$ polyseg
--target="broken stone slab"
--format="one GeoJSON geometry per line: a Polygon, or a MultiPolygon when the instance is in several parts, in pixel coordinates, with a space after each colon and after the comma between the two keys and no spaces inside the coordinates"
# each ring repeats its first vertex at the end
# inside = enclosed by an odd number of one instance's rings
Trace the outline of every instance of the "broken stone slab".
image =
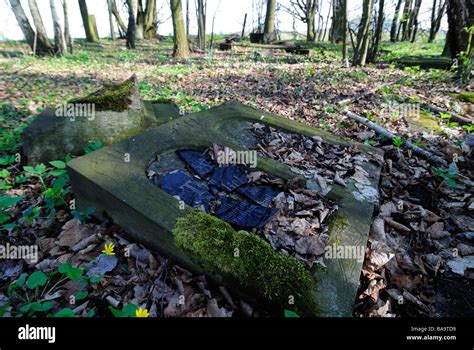
{"type": "Polygon", "coordinates": [[[396,65],[403,67],[412,67],[417,66],[423,69],[436,69],[449,70],[453,63],[451,57],[437,56],[405,56],[395,60],[396,65]]]}
{"type": "MultiPolygon", "coordinates": [[[[150,182],[146,172],[151,161],[160,155],[159,170],[171,170],[182,169],[186,166],[175,151],[186,149],[205,149],[215,144],[226,146],[236,151],[253,149],[255,140],[249,128],[252,123],[262,123],[283,131],[319,137],[328,143],[349,146],[355,144],[324,131],[234,102],[230,102],[221,106],[177,119],[118,143],[103,148],[88,155],[73,160],[67,165],[79,209],[95,207],[98,213],[105,212],[117,223],[124,227],[134,239],[173,259],[182,266],[197,273],[205,273],[216,282],[229,286],[234,292],[247,294],[261,299],[259,295],[247,290],[230,270],[223,268],[220,272],[211,269],[205,259],[178,246],[174,232],[178,218],[187,218],[190,209],[150,182]],[[124,162],[126,153],[129,161],[124,162]]],[[[313,268],[310,272],[316,282],[314,293],[319,310],[308,314],[322,316],[351,316],[359,283],[363,259],[358,256],[342,256],[335,253],[324,257],[324,267],[313,268]]],[[[329,246],[365,251],[374,207],[373,203],[355,197],[353,193],[358,190],[356,181],[348,181],[346,188],[335,184],[327,196],[338,204],[339,210],[331,220],[329,246]]],[[[295,173],[286,165],[264,157],[257,157],[257,169],[308,188],[312,182],[295,173]]],[[[379,163],[366,162],[361,166],[370,176],[370,182],[367,186],[376,190],[380,173],[379,163]]],[[[362,151],[381,155],[381,151],[367,145],[356,144],[362,151]]],[[[289,298],[302,291],[290,289],[285,296],[289,298]]],[[[266,296],[266,303],[276,300],[266,296]]]]}
{"type": "Polygon", "coordinates": [[[99,140],[104,144],[111,144],[128,138],[152,127],[160,125],[179,116],[179,109],[174,104],[163,104],[150,101],[143,102],[140,98],[136,84],[136,79],[133,77],[120,84],[114,84],[108,85],[85,97],[74,99],[54,109],[46,109],[27,127],[22,135],[23,148],[28,164],[32,165],[57,159],[62,159],[68,154],[77,155],[82,153],[84,148],[91,142],[99,140]]]}

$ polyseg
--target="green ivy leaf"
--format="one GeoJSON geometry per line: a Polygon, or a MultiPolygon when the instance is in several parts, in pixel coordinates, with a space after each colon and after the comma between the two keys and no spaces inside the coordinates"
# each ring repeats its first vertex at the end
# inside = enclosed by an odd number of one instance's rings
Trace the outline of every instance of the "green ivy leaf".
{"type": "Polygon", "coordinates": [[[66,163],[62,161],[58,160],[53,160],[55,161],[50,161],[49,164],[50,164],[56,168],[59,169],[65,169],[66,167],[66,163]]]}
{"type": "Polygon", "coordinates": [[[34,289],[38,287],[46,285],[47,277],[43,272],[39,271],[35,271],[35,272],[31,274],[26,283],[28,288],[30,289],[34,289]]]}
{"type": "Polygon", "coordinates": [[[75,317],[75,316],[74,312],[70,309],[69,308],[65,308],[59,311],[54,314],[50,315],[48,315],[48,317],[65,318],[75,317]]]}
{"type": "Polygon", "coordinates": [[[10,176],[10,172],[6,169],[2,169],[0,172],[0,177],[3,178],[8,178],[10,176]]]}
{"type": "Polygon", "coordinates": [[[123,317],[135,317],[136,313],[137,307],[135,304],[127,304],[127,305],[123,307],[122,312],[123,317]]]}
{"type": "Polygon", "coordinates": [[[14,205],[23,199],[23,196],[14,197],[12,196],[7,196],[3,197],[0,197],[0,208],[2,208],[9,207],[14,205]]]}
{"type": "Polygon", "coordinates": [[[284,310],[284,314],[286,318],[299,318],[299,316],[296,312],[289,310],[284,310]]]}
{"type": "Polygon", "coordinates": [[[95,275],[91,277],[90,280],[91,283],[97,283],[103,280],[104,279],[104,275],[95,275]]]}
{"type": "Polygon", "coordinates": [[[66,275],[67,276],[74,282],[80,280],[82,276],[82,269],[73,267],[70,263],[65,263],[61,265],[60,265],[58,269],[59,272],[66,275]]]}
{"type": "Polygon", "coordinates": [[[88,296],[88,292],[86,291],[80,291],[76,293],[75,296],[76,301],[82,300],[86,298],[88,296]]]}

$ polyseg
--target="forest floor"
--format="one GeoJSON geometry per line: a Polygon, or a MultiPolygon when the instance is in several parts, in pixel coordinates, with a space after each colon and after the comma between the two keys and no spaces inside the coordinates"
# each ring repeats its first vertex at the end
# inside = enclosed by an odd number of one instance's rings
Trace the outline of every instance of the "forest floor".
{"type": "Polygon", "coordinates": [[[251,106],[324,129],[338,135],[384,149],[385,155],[380,183],[380,199],[375,211],[354,316],[388,317],[393,316],[474,316],[474,289],[473,148],[472,125],[463,126],[451,120],[449,113],[472,115],[472,102],[459,97],[460,93],[474,90],[474,85],[461,84],[452,71],[396,68],[389,60],[405,54],[440,54],[443,43],[385,44],[378,63],[362,68],[343,68],[338,47],[325,43],[315,45],[309,57],[259,50],[245,50],[192,56],[186,63],[172,60],[170,41],[162,43],[141,42],[136,51],[125,50],[122,40],[116,46],[110,42],[93,45],[77,41],[74,54],[58,58],[35,58],[25,54],[25,44],[10,42],[0,43],[0,118],[1,130],[0,151],[0,241],[18,245],[39,244],[40,261],[28,263],[9,260],[0,263],[0,315],[119,316],[135,315],[136,307],[146,308],[154,316],[283,316],[281,312],[271,314],[243,300],[233,298],[225,288],[209,286],[204,276],[196,276],[143,247],[128,241],[126,233],[119,226],[91,218],[89,213],[80,213],[68,205],[73,198],[64,168],[64,159],[30,169],[22,160],[20,133],[42,109],[94,91],[105,83],[122,81],[136,74],[142,99],[172,101],[185,113],[196,112],[234,99],[251,106]],[[346,117],[344,107],[399,135],[393,142],[346,117]],[[417,156],[404,146],[407,140],[444,158],[451,166],[441,167],[417,156]],[[85,269],[75,267],[88,264],[102,273],[100,278],[89,278],[85,269]],[[105,243],[114,243],[116,255],[111,255],[101,254],[105,243]],[[426,108],[427,103],[449,111],[441,114],[426,108]],[[414,120],[405,110],[421,110],[414,120]],[[127,257],[122,253],[126,247],[131,254],[127,257]],[[186,301],[183,306],[180,297],[184,295],[186,301]]]}

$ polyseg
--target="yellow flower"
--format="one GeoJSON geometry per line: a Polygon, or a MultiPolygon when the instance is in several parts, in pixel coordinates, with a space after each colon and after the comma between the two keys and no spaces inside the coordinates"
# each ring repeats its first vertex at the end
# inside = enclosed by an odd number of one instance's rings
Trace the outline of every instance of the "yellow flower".
{"type": "Polygon", "coordinates": [[[112,244],[105,244],[104,249],[103,251],[102,249],[102,253],[106,254],[107,255],[115,255],[114,249],[115,247],[115,245],[111,243],[112,244]]]}
{"type": "Polygon", "coordinates": [[[136,317],[139,318],[144,318],[149,317],[149,314],[147,309],[143,309],[141,306],[140,308],[136,310],[136,317]]]}

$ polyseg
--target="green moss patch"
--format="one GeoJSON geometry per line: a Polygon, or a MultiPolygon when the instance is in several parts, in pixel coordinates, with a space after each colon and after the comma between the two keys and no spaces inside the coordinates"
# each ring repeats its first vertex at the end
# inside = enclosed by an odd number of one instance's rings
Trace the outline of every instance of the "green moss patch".
{"type": "Polygon", "coordinates": [[[474,92],[465,91],[457,95],[457,97],[460,101],[465,102],[474,103],[474,92]]]}
{"type": "Polygon", "coordinates": [[[429,113],[421,110],[419,115],[412,115],[408,113],[404,116],[411,129],[416,132],[431,131],[442,135],[443,131],[439,125],[439,119],[435,117],[429,113]]]}
{"type": "Polygon", "coordinates": [[[70,103],[77,104],[82,104],[86,103],[95,104],[95,111],[105,111],[109,110],[119,112],[126,110],[131,102],[130,98],[135,87],[135,77],[131,77],[122,83],[116,84],[110,84],[104,85],[104,87],[84,97],[77,98],[70,101],[70,103]]]}
{"type": "Polygon", "coordinates": [[[192,210],[179,219],[173,231],[176,243],[180,248],[193,254],[205,264],[208,269],[214,272],[227,274],[233,277],[246,289],[254,291],[257,295],[285,309],[293,309],[303,315],[316,315],[318,310],[315,298],[315,281],[309,272],[298,262],[294,259],[275,252],[268,243],[256,235],[241,231],[237,232],[228,224],[208,214],[196,210],[192,210]],[[294,305],[290,304],[294,300],[294,305]]]}

